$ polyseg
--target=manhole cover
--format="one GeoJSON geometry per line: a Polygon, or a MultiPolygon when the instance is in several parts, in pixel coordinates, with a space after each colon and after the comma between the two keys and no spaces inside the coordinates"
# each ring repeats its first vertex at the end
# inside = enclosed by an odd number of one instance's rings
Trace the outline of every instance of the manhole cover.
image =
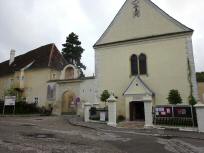
{"type": "Polygon", "coordinates": [[[24,136],[35,138],[42,139],[50,139],[55,138],[55,135],[53,134],[44,134],[40,133],[37,133],[33,134],[28,134],[24,136]]]}

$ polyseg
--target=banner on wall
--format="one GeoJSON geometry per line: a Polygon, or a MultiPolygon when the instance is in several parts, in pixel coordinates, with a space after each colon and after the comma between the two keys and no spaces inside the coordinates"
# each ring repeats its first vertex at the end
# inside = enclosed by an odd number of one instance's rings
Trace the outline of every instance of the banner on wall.
{"type": "Polygon", "coordinates": [[[190,106],[156,106],[155,109],[155,116],[158,117],[171,117],[186,118],[191,118],[193,117],[192,112],[192,107],[190,106]]]}

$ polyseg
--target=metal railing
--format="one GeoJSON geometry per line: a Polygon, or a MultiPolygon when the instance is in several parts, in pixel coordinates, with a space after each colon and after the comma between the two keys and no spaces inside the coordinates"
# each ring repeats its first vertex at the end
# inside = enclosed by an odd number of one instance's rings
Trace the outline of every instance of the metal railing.
{"type": "Polygon", "coordinates": [[[196,127],[197,125],[197,116],[195,110],[195,108],[191,106],[185,105],[158,105],[160,106],[155,106],[153,109],[153,124],[157,125],[170,126],[188,127],[196,127]]]}

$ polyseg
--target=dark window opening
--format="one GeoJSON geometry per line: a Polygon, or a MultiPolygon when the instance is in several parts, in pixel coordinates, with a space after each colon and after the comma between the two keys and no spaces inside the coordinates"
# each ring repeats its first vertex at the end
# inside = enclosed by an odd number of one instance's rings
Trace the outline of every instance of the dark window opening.
{"type": "Polygon", "coordinates": [[[131,74],[134,75],[138,75],[138,60],[136,55],[132,55],[131,58],[131,74]]]}
{"type": "Polygon", "coordinates": [[[147,74],[147,69],[146,56],[145,54],[141,54],[139,57],[139,70],[141,75],[147,74]]]}

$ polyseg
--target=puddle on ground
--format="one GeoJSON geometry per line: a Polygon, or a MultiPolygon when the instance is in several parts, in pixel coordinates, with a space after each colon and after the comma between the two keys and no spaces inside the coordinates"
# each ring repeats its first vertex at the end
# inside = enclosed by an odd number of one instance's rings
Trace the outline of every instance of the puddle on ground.
{"type": "Polygon", "coordinates": [[[33,127],[37,125],[33,124],[21,124],[20,126],[29,127],[33,127]]]}
{"type": "Polygon", "coordinates": [[[23,136],[34,138],[41,139],[52,139],[56,138],[54,134],[40,133],[35,133],[33,134],[23,134],[23,136]]]}

